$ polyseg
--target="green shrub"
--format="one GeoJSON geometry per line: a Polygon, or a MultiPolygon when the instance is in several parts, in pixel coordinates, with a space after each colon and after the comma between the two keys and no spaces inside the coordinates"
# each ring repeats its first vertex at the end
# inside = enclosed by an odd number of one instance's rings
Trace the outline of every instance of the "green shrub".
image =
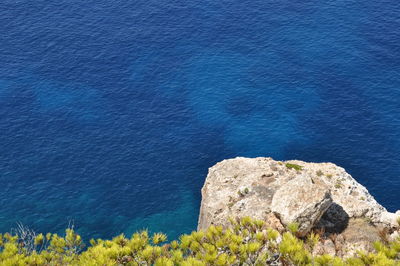
{"type": "Polygon", "coordinates": [[[295,169],[296,171],[300,171],[304,168],[301,166],[296,164],[286,163],[285,166],[289,169],[295,169]]]}
{"type": "Polygon", "coordinates": [[[299,228],[299,224],[297,223],[291,223],[287,225],[287,229],[293,234],[296,234],[297,233],[299,228]]]}
{"type": "Polygon", "coordinates": [[[259,265],[277,264],[282,265],[400,265],[400,239],[386,243],[380,242],[373,243],[376,251],[371,253],[360,252],[355,256],[347,259],[343,259],[329,255],[313,256],[311,252],[320,240],[318,235],[312,233],[303,240],[295,236],[298,224],[291,224],[286,232],[281,234],[277,231],[267,227],[264,221],[244,217],[240,219],[230,219],[231,226],[225,229],[220,226],[210,226],[206,231],[195,231],[169,243],[164,243],[167,239],[166,235],[159,233],[151,235],[146,231],[134,233],[130,238],[120,235],[115,237],[111,240],[92,239],[88,248],[82,252],[83,245],[81,238],[72,228],[66,230],[65,236],[60,236],[56,234],[33,234],[35,238],[24,238],[26,235],[19,232],[13,235],[7,233],[0,235],[0,265],[124,265],[158,265],[162,266],[175,265],[191,266],[196,265],[259,265]]]}
{"type": "Polygon", "coordinates": [[[341,181],[339,179],[335,184],[335,188],[339,189],[343,187],[343,185],[341,181]]]}

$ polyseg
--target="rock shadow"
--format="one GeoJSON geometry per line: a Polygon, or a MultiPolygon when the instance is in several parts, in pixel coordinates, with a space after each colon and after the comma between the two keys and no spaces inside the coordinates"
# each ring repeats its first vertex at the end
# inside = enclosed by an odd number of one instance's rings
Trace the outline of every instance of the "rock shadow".
{"type": "Polygon", "coordinates": [[[346,212],[341,206],[336,203],[333,203],[327,210],[323,215],[320,220],[315,227],[317,229],[321,229],[328,234],[339,234],[341,233],[348,227],[349,223],[349,216],[346,212]]]}

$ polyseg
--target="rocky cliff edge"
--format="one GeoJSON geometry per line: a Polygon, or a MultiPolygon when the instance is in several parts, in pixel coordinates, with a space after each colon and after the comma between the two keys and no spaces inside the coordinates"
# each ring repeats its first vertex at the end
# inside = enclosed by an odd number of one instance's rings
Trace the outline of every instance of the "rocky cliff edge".
{"type": "Polygon", "coordinates": [[[321,245],[320,251],[341,256],[350,255],[359,249],[370,250],[374,241],[379,240],[383,237],[398,237],[400,211],[391,214],[373,198],[364,186],[360,184],[342,168],[332,163],[309,163],[297,160],[285,161],[276,161],[271,158],[239,158],[224,160],[211,167],[202,190],[202,199],[198,226],[199,230],[204,229],[211,225],[228,225],[230,218],[249,216],[256,219],[262,219],[275,229],[282,230],[290,223],[296,222],[299,226],[299,236],[306,236],[311,230],[322,232],[326,239],[321,245]]]}

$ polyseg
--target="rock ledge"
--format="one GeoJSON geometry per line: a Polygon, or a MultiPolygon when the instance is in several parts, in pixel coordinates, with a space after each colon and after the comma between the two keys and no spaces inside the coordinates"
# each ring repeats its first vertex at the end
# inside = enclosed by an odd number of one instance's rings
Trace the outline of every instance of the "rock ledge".
{"type": "Polygon", "coordinates": [[[371,196],[365,187],[360,184],[342,168],[331,163],[309,163],[297,160],[285,161],[276,161],[271,158],[249,158],[237,157],[239,158],[224,160],[211,167],[202,190],[202,199],[198,226],[199,230],[204,229],[213,224],[226,226],[230,217],[240,217],[249,216],[253,218],[265,220],[278,229],[284,225],[293,222],[299,223],[301,236],[315,228],[323,229],[327,233],[334,233],[339,236],[354,235],[353,230],[357,231],[357,241],[345,241],[347,251],[353,248],[370,249],[362,237],[363,233],[368,240],[378,236],[380,230],[384,229],[392,233],[398,226],[396,219],[400,216],[400,211],[391,214],[371,196]],[[277,225],[276,219],[280,220],[281,226],[277,225]],[[362,227],[364,232],[358,232],[362,227]]]}

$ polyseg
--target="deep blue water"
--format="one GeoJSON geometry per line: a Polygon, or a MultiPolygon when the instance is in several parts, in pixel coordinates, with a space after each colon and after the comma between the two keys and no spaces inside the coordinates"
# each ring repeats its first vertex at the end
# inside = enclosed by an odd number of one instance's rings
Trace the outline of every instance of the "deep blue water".
{"type": "Polygon", "coordinates": [[[280,0],[203,1],[151,0],[122,1],[118,0],[35,0],[2,0],[0,11],[0,231],[8,231],[19,221],[39,231],[61,232],[71,220],[85,237],[109,237],[123,232],[129,235],[135,230],[147,227],[153,231],[165,231],[172,237],[196,228],[200,199],[200,191],[209,167],[223,159],[238,156],[270,156],[276,159],[300,159],[310,161],[331,161],[344,167],[360,182],[365,185],[381,204],[392,211],[400,208],[400,2],[396,0],[371,1],[337,0],[320,1],[280,0]]]}

